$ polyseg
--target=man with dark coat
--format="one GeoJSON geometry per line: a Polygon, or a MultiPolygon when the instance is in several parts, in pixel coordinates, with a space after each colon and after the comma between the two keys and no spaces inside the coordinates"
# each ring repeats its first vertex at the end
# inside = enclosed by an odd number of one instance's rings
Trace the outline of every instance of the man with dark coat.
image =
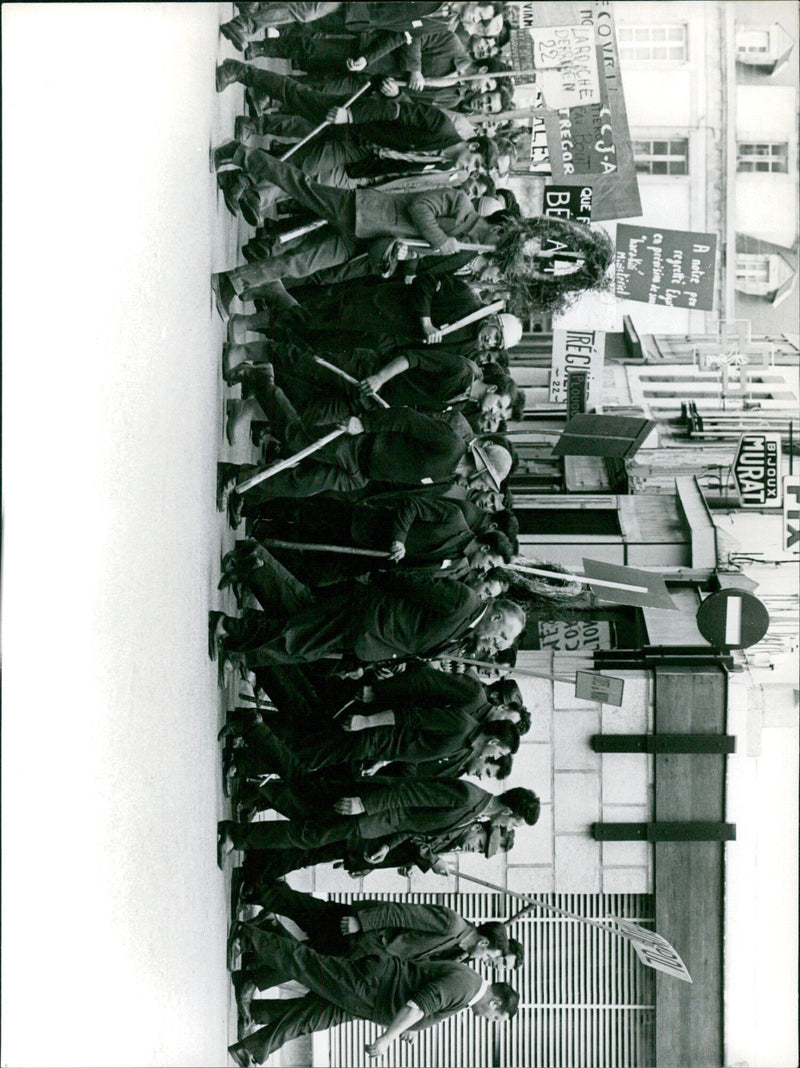
{"type": "Polygon", "coordinates": [[[359,842],[399,834],[434,834],[456,831],[477,820],[503,820],[507,825],[535,824],[539,816],[539,799],[533,791],[518,787],[496,796],[466,781],[409,780],[385,785],[359,784],[360,796],[342,798],[333,805],[336,814],[323,819],[309,820],[267,821],[244,825],[222,820],[218,827],[218,858],[220,862],[235,849],[315,848],[334,842],[359,842]]]}
{"type": "MultiPolygon", "coordinates": [[[[398,1036],[410,1029],[432,1026],[468,1006],[477,1015],[487,1019],[501,1021],[510,1019],[516,1011],[519,998],[515,991],[505,983],[490,984],[470,968],[458,963],[406,962],[389,956],[355,959],[322,956],[306,946],[250,925],[247,934],[258,952],[269,958],[275,974],[283,980],[295,979],[336,1009],[332,1014],[323,1010],[316,1018],[307,1018],[304,1033],[319,1030],[348,1019],[365,1018],[383,1025],[386,1029],[367,1049],[371,1056],[382,1056],[398,1036]]],[[[247,1065],[259,1062],[286,1040],[279,1025],[284,1008],[266,1005],[269,1023],[228,1050],[238,1063],[247,1065]]]]}

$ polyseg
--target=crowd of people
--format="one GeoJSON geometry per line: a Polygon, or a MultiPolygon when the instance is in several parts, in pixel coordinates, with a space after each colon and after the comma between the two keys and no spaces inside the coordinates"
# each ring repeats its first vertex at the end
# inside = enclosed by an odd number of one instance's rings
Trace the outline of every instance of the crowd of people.
{"type": "Polygon", "coordinates": [[[228,326],[221,364],[226,385],[242,392],[227,403],[227,434],[232,444],[247,427],[265,462],[218,465],[217,506],[242,535],[224,559],[220,587],[233,590],[240,614],[210,613],[209,653],[219,661],[221,683],[237,673],[251,679],[258,701],[230,709],[223,732],[223,782],[235,816],[218,826],[218,861],[240,850],[245,860],[234,870],[229,959],[240,1017],[240,1037],[229,1052],[239,1065],[258,1064],[290,1038],[361,1016],[383,1027],[368,1053],[379,1057],[400,1036],[466,1008],[489,1020],[508,1021],[519,1003],[513,986],[470,966],[476,962],[506,976],[522,964],[524,952],[501,922],[474,925],[443,906],[363,900],[344,906],[292,891],[282,877],[307,865],[335,861],[359,876],[381,867],[448,873],[446,856],[462,851],[490,855],[513,848],[515,828],[537,823],[540,799],[527,787],[502,788],[532,716],[510,678],[531,598],[569,598],[579,592],[565,579],[523,580],[512,567],[520,547],[508,479],[517,463],[507,424],[522,417],[525,399],[509,372],[508,350],[521,341],[525,314],[560,311],[583,290],[603,285],[613,250],[605,232],[565,220],[524,217],[503,181],[514,161],[520,130],[500,113],[513,109],[513,78],[503,52],[511,37],[504,3],[391,3],[243,3],[220,31],[242,55],[217,67],[216,89],[243,84],[249,113],[235,118],[235,138],[214,148],[211,162],[228,209],[255,228],[240,263],[212,276],[216,307],[228,326]],[[289,978],[301,982],[310,993],[290,1000],[255,996],[289,978]],[[291,78],[251,63],[261,56],[290,60],[291,78]],[[292,938],[275,917],[287,917],[307,934],[304,943],[292,938]],[[465,778],[495,780],[492,792],[465,778]],[[286,819],[257,819],[271,809],[286,819]]]}

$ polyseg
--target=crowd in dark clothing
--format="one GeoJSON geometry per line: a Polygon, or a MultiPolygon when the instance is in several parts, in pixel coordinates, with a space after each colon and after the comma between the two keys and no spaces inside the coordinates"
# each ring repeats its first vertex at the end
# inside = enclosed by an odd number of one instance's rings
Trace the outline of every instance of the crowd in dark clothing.
{"type": "Polygon", "coordinates": [[[292,891],[284,877],[301,867],[334,861],[356,876],[384,867],[444,873],[459,851],[490,855],[513,847],[515,828],[537,823],[540,799],[527,787],[502,788],[532,717],[516,684],[506,677],[526,625],[525,610],[506,594],[519,543],[508,480],[517,462],[507,425],[523,416],[525,397],[510,373],[508,351],[522,339],[520,308],[564,302],[600,281],[610,258],[606,235],[576,224],[524,219],[510,194],[499,196],[517,147],[513,125],[487,126],[486,117],[509,109],[515,87],[500,53],[510,37],[502,3],[242,3],[220,32],[245,57],[220,63],[215,88],[243,84],[249,113],[236,119],[235,138],[215,148],[212,161],[227,207],[258,229],[244,248],[245,262],[214,274],[211,288],[228,333],[221,360],[225,382],[242,393],[228,402],[228,440],[233,443],[246,425],[264,450],[264,463],[218,466],[217,505],[241,536],[223,561],[220,587],[232,589],[241,612],[209,614],[209,655],[218,659],[221,684],[241,675],[253,686],[254,702],[230,708],[223,732],[223,781],[233,815],[218,826],[218,861],[240,851],[244,861],[235,869],[228,954],[240,1015],[240,1040],[229,1049],[237,1064],[259,1064],[289,1039],[361,1016],[383,1028],[367,1052],[378,1057],[405,1031],[429,1026],[466,1007],[490,1021],[512,1018],[519,999],[512,986],[470,966],[514,971],[525,954],[502,922],[475,924],[442,906],[363,900],[345,906],[292,891]],[[304,998],[260,999],[256,994],[291,978],[309,988],[304,998]],[[288,78],[251,63],[261,57],[289,59],[296,73],[288,78]],[[284,161],[279,157],[323,122],[328,126],[284,161]],[[276,917],[294,921],[309,939],[296,941],[276,917]],[[304,450],[306,458],[271,469],[304,450]]]}

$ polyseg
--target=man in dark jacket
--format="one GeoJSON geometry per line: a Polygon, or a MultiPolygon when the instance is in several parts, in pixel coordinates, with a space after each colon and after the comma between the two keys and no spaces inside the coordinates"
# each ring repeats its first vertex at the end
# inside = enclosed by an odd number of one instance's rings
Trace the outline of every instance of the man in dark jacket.
{"type": "MultiPolygon", "coordinates": [[[[322,956],[312,949],[276,934],[263,932],[251,925],[248,929],[250,939],[260,954],[268,957],[276,974],[284,980],[295,979],[337,1010],[331,1015],[324,1009],[317,1017],[308,1019],[304,1033],[323,1029],[348,1019],[365,1018],[383,1025],[386,1029],[366,1050],[373,1056],[382,1056],[399,1035],[410,1029],[431,1026],[469,1006],[475,1014],[487,1019],[501,1021],[510,1019],[516,1011],[519,997],[506,983],[489,984],[470,968],[458,963],[418,963],[402,961],[390,956],[361,958],[356,960],[322,956]]],[[[269,1024],[228,1049],[239,1064],[259,1062],[286,1040],[279,1025],[284,1008],[276,1012],[274,1006],[267,1005],[269,1024]]]]}

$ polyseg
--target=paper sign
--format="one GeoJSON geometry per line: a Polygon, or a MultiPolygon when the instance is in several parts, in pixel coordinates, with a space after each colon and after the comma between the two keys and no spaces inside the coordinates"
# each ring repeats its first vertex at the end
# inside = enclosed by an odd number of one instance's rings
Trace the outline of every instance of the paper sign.
{"type": "Polygon", "coordinates": [[[770,432],[750,432],[741,435],[735,456],[732,470],[741,506],[745,508],[779,507],[781,503],[781,484],[780,475],[781,453],[781,434],[770,432]]]}
{"type": "Polygon", "coordinates": [[[677,952],[665,938],[630,921],[616,919],[615,921],[620,935],[630,942],[642,963],[686,982],[693,983],[687,968],[677,952]]]}
{"type": "Polygon", "coordinates": [[[541,88],[546,106],[553,109],[570,108],[575,106],[596,104],[600,102],[599,76],[594,31],[591,26],[575,25],[533,29],[529,30],[534,46],[534,65],[537,69],[537,83],[541,88]]]}
{"type": "Polygon", "coordinates": [[[626,566],[583,558],[584,575],[591,585],[593,594],[600,599],[615,603],[677,611],[677,607],[669,595],[663,578],[660,574],[626,566]],[[593,579],[601,580],[601,583],[612,583],[616,585],[592,584],[593,579]],[[635,587],[634,589],[623,589],[618,586],[635,587]]]}
{"type": "Polygon", "coordinates": [[[539,648],[560,651],[578,651],[607,649],[611,648],[611,630],[609,621],[595,620],[583,620],[575,622],[559,621],[539,621],[538,626],[539,648]]]}
{"type": "Polygon", "coordinates": [[[587,375],[588,390],[587,401],[588,408],[600,405],[602,388],[602,374],[605,350],[605,333],[601,331],[587,330],[554,330],[552,335],[553,351],[550,382],[549,401],[557,403],[567,403],[567,373],[573,371],[585,371],[587,375]]]}
{"type": "Polygon", "coordinates": [[[623,699],[624,680],[586,671],[577,671],[575,695],[578,698],[621,707],[623,699]]]}
{"type": "Polygon", "coordinates": [[[699,310],[713,310],[714,294],[717,235],[710,233],[671,230],[618,223],[616,234],[615,293],[618,297],[650,304],[699,310]]]}

